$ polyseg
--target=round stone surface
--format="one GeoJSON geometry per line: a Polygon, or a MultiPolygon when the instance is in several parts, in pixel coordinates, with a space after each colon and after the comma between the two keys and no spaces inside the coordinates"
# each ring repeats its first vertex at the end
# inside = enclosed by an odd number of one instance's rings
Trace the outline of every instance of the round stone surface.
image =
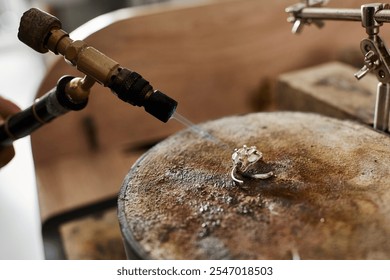
{"type": "Polygon", "coordinates": [[[164,259],[390,259],[390,140],[388,136],[356,123],[338,120],[313,114],[278,112],[229,117],[198,125],[209,133],[202,136],[190,129],[184,130],[163,141],[150,150],[132,167],[125,180],[118,199],[118,209],[121,228],[127,247],[141,258],[164,259]],[[263,156],[249,172],[264,173],[272,171],[274,175],[267,180],[245,179],[242,185],[234,183],[230,175],[234,148],[256,146],[263,156]]]}

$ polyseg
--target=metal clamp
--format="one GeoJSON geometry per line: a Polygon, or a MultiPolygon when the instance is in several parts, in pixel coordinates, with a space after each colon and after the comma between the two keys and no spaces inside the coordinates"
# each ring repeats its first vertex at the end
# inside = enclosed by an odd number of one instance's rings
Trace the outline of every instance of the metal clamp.
{"type": "Polygon", "coordinates": [[[361,5],[361,13],[362,25],[366,30],[368,38],[362,40],[360,46],[362,52],[364,56],[364,66],[354,75],[358,80],[364,77],[367,73],[371,72],[376,75],[379,82],[377,88],[376,102],[375,106],[373,127],[378,130],[383,131],[388,131],[389,127],[390,101],[390,54],[385,44],[379,35],[379,28],[384,24],[376,20],[376,14],[383,10],[389,10],[389,4],[373,3],[372,4],[361,5]]]}
{"type": "Polygon", "coordinates": [[[390,101],[390,54],[385,44],[379,35],[380,26],[385,22],[390,22],[390,5],[381,3],[373,3],[362,5],[360,9],[345,9],[323,8],[324,1],[316,0],[318,1],[305,1],[305,3],[300,3],[287,8],[286,12],[290,14],[288,21],[293,23],[292,33],[299,33],[302,29],[303,25],[313,23],[322,23],[323,20],[337,20],[360,21],[366,30],[368,38],[362,40],[360,47],[364,57],[364,66],[354,76],[359,80],[364,77],[367,73],[371,72],[376,75],[378,82],[374,121],[373,125],[375,129],[383,131],[388,131],[389,127],[390,101]]]}
{"type": "Polygon", "coordinates": [[[323,21],[319,20],[315,20],[308,18],[303,18],[299,16],[302,11],[304,8],[313,7],[321,7],[327,1],[323,0],[307,0],[303,3],[299,3],[291,6],[287,8],[286,9],[285,11],[290,14],[290,16],[287,20],[292,23],[293,23],[292,31],[294,34],[299,33],[301,33],[302,29],[303,29],[304,25],[308,25],[312,23],[316,25],[316,26],[320,28],[324,26],[324,25],[323,21]]]}

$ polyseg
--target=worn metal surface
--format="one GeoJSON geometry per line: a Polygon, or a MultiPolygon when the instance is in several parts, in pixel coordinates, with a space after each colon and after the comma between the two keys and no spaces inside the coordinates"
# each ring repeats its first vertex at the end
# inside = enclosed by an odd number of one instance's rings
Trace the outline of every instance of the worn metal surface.
{"type": "Polygon", "coordinates": [[[388,137],[369,128],[352,122],[337,120],[313,114],[295,113],[260,113],[237,117],[230,117],[200,125],[221,142],[199,137],[190,130],[185,130],[167,139],[150,150],[133,166],[125,180],[119,196],[119,217],[125,241],[141,258],[171,259],[390,259],[390,249],[390,141],[388,137]],[[241,185],[235,185],[230,177],[232,150],[243,145],[256,145],[263,154],[263,162],[256,166],[256,172],[266,172],[273,169],[275,176],[267,180],[250,180],[241,185]]]}

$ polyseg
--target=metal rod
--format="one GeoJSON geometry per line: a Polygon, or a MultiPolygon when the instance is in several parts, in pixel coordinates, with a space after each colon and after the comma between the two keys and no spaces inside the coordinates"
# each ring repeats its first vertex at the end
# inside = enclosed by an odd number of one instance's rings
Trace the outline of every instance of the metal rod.
{"type": "Polygon", "coordinates": [[[375,109],[374,124],[374,128],[383,131],[387,131],[389,127],[389,121],[390,99],[390,84],[379,83],[378,85],[377,92],[377,96],[375,109]]]}
{"type": "Polygon", "coordinates": [[[298,16],[299,18],[308,19],[333,20],[361,21],[361,10],[359,9],[350,9],[328,8],[305,8],[303,9],[302,9],[298,16]]]}
{"type": "MultiPolygon", "coordinates": [[[[328,8],[303,8],[297,16],[298,18],[307,19],[330,20],[355,21],[362,21],[362,15],[360,9],[350,9],[328,8]]],[[[390,10],[379,10],[375,15],[375,20],[381,23],[384,22],[390,22],[390,10]]]]}
{"type": "Polygon", "coordinates": [[[390,22],[390,10],[380,10],[382,11],[378,11],[375,15],[375,20],[379,22],[390,22]]]}

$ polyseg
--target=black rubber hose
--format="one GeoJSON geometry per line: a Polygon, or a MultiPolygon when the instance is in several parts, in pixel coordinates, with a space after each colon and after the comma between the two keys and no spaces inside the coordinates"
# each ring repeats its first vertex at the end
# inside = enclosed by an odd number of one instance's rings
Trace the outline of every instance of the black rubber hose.
{"type": "Polygon", "coordinates": [[[13,141],[31,134],[34,131],[57,117],[62,115],[70,111],[77,111],[83,109],[87,105],[88,99],[80,103],[73,103],[68,96],[65,89],[68,82],[69,82],[75,77],[69,76],[64,76],[59,81],[56,87],[40,98],[35,101],[33,105],[24,110],[9,117],[0,127],[0,146],[10,145],[13,141]]]}

